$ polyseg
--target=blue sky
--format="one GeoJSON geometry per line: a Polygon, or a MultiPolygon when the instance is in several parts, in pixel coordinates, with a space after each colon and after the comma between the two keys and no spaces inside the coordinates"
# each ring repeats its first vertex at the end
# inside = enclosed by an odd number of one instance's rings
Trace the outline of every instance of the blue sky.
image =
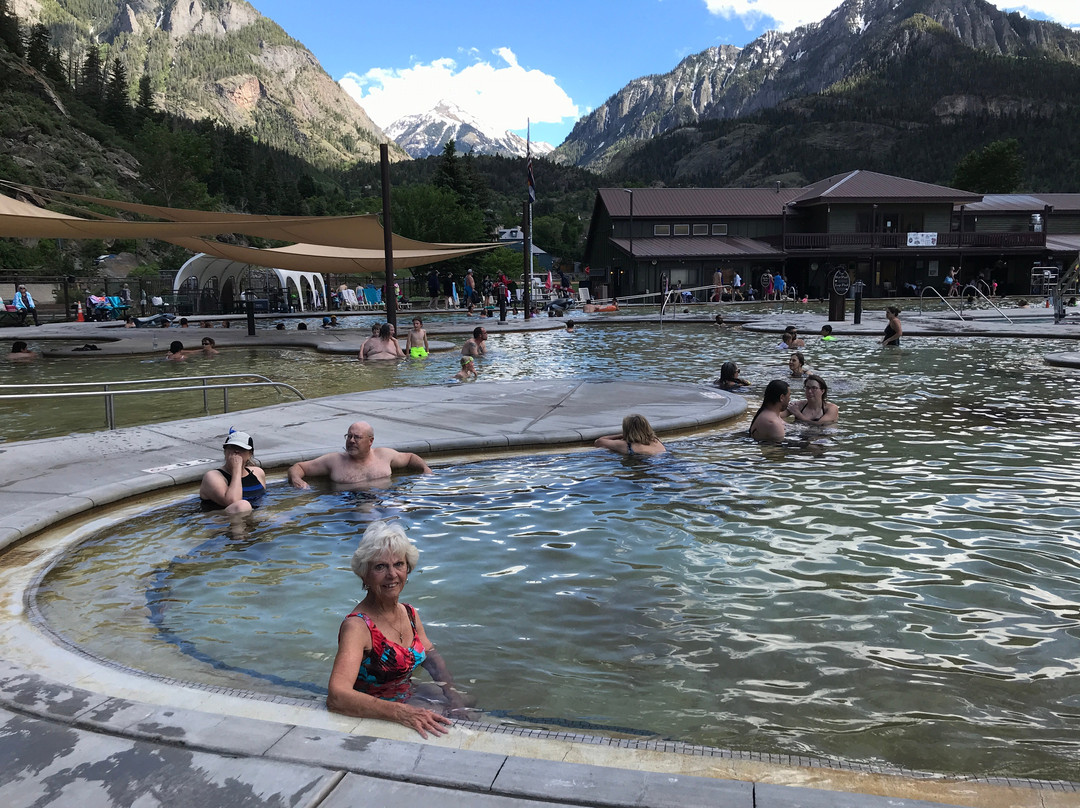
{"type": "MultiPolygon", "coordinates": [[[[670,71],[684,57],[718,44],[745,45],[768,29],[791,30],[798,25],[823,19],[840,0],[555,0],[527,5],[481,0],[453,4],[400,0],[395,3],[357,2],[353,0],[249,0],[262,14],[271,18],[314,53],[328,73],[356,98],[382,128],[403,115],[426,112],[442,99],[452,101],[496,131],[508,129],[524,136],[527,117],[532,119],[532,139],[559,145],[575,122],[635,78],[670,71]]],[[[1005,1],[997,6],[1080,27],[1080,0],[1029,0],[1024,7],[1005,1]]]]}

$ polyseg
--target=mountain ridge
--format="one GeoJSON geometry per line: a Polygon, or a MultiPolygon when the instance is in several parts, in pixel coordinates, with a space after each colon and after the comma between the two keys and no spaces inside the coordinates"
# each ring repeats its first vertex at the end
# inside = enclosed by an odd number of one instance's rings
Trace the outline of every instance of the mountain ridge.
{"type": "MultiPolygon", "coordinates": [[[[453,139],[459,152],[477,154],[525,157],[528,145],[525,139],[508,130],[493,132],[473,115],[451,102],[443,99],[430,111],[401,117],[386,127],[385,133],[415,159],[441,154],[447,141],[453,139]]],[[[532,154],[539,156],[549,154],[554,148],[550,144],[531,142],[532,154]]]]}
{"type": "MultiPolygon", "coordinates": [[[[22,19],[48,25],[54,44],[79,66],[92,45],[106,46],[108,61],[119,57],[135,85],[143,74],[149,75],[155,104],[160,110],[194,120],[209,119],[250,133],[264,142],[324,166],[375,160],[386,136],[356,101],[327,74],[314,54],[244,0],[131,0],[119,4],[112,0],[10,0],[10,7],[22,19]]],[[[392,160],[408,159],[404,151],[391,143],[392,160]]]]}
{"type": "Polygon", "coordinates": [[[1004,13],[982,0],[847,0],[821,21],[800,27],[791,32],[767,32],[742,48],[723,46],[689,56],[668,73],[643,77],[631,81],[576,124],[568,137],[552,154],[557,162],[604,171],[617,153],[631,145],[679,127],[707,120],[736,118],[773,108],[785,100],[817,94],[904,55],[904,40],[895,36],[896,30],[920,31],[930,29],[952,36],[970,48],[990,54],[1066,61],[1080,64],[1080,34],[1058,25],[1004,13]]]}

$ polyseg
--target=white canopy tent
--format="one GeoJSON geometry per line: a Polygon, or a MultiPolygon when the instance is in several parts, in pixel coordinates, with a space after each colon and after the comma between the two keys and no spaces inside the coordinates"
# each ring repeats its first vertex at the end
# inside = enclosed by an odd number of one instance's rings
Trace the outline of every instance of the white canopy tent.
{"type": "Polygon", "coordinates": [[[267,272],[275,278],[285,300],[290,300],[290,291],[294,291],[299,301],[300,311],[306,311],[309,300],[317,308],[328,299],[324,278],[320,273],[264,267],[199,253],[185,263],[175,277],[173,288],[174,293],[179,293],[185,285],[189,285],[194,278],[199,292],[211,287],[216,297],[231,283],[235,298],[243,301],[243,293],[254,287],[253,278],[264,281],[267,272]]]}

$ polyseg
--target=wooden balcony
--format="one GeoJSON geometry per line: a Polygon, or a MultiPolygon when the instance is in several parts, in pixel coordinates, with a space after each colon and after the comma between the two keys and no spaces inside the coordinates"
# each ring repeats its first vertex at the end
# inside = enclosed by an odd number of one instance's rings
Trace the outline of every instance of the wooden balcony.
{"type": "Polygon", "coordinates": [[[830,233],[788,234],[783,237],[783,247],[784,251],[819,250],[898,250],[924,252],[938,250],[979,249],[995,250],[1037,248],[1045,248],[1045,232],[996,232],[959,232],[937,233],[937,246],[908,246],[908,233],[830,233]]]}

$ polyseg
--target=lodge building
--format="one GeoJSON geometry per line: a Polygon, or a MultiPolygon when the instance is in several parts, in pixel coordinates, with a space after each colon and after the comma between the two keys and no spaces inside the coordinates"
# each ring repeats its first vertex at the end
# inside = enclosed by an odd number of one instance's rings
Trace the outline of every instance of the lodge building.
{"type": "Polygon", "coordinates": [[[681,281],[683,288],[710,286],[718,268],[728,284],[737,272],[744,281],[760,287],[764,273],[782,273],[800,292],[816,298],[824,295],[827,275],[834,268],[845,267],[853,280],[863,281],[868,297],[918,293],[925,285],[942,289],[944,276],[955,266],[962,284],[979,278],[998,285],[998,294],[1030,294],[1033,266],[1070,266],[1080,254],[1080,194],[1028,194],[984,195],[858,169],[800,188],[607,188],[597,192],[585,253],[593,285],[606,284],[608,293],[624,296],[660,290],[665,274],[672,286],[681,281]]]}

